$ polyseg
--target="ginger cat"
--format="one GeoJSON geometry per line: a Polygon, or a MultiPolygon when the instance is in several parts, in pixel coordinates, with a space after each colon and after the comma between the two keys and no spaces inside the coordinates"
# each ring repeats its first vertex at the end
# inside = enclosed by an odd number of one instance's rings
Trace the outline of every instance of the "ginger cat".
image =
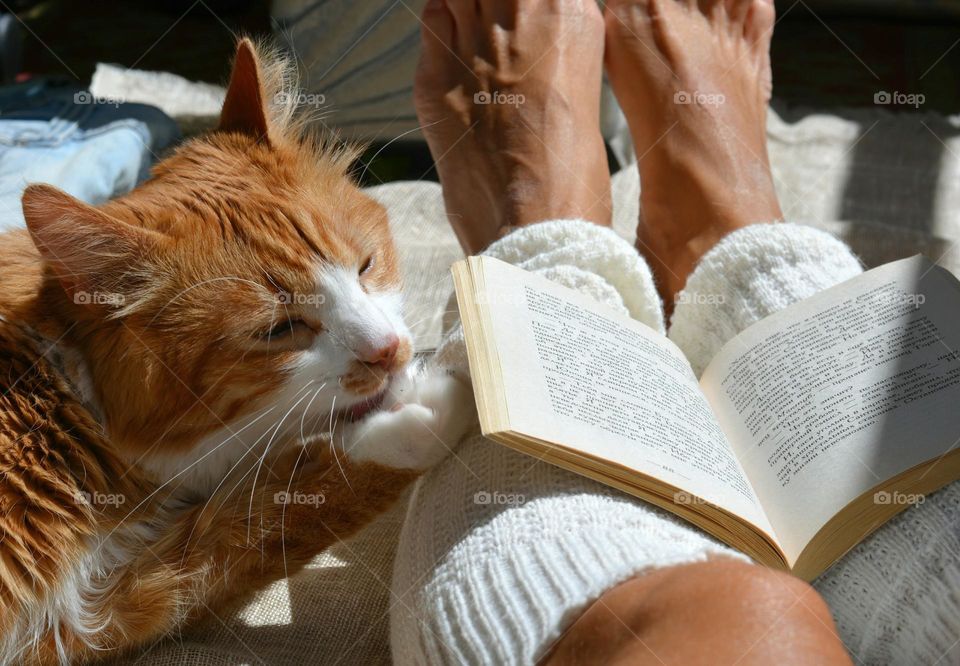
{"type": "Polygon", "coordinates": [[[411,339],[401,317],[400,275],[384,209],[361,192],[345,173],[355,154],[312,139],[296,116],[285,64],[240,41],[218,130],[187,143],[156,166],[153,178],[126,196],[93,208],[48,185],[31,185],[22,196],[28,231],[0,235],[0,663],[72,663],[96,660],[145,645],[300,568],[328,545],[352,534],[389,506],[420,472],[439,461],[474,422],[470,387],[436,369],[410,371],[411,339]]]}

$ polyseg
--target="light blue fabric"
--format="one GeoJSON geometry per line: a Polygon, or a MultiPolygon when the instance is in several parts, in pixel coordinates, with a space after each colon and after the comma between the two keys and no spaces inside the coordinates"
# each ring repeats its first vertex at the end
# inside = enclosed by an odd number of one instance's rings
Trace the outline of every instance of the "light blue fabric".
{"type": "Polygon", "coordinates": [[[180,136],[174,122],[157,109],[143,105],[93,99],[89,92],[39,82],[0,89],[0,232],[23,227],[24,223],[20,198],[27,184],[40,182],[54,185],[91,204],[98,204],[129,191],[149,175],[149,169],[157,153],[180,136]]]}
{"type": "Polygon", "coordinates": [[[0,232],[25,226],[20,200],[26,184],[40,182],[52,184],[89,203],[97,204],[130,190],[138,183],[144,165],[151,163],[150,136],[145,123],[135,120],[121,120],[93,130],[82,130],[74,123],[57,119],[53,121],[0,121],[0,232]]]}

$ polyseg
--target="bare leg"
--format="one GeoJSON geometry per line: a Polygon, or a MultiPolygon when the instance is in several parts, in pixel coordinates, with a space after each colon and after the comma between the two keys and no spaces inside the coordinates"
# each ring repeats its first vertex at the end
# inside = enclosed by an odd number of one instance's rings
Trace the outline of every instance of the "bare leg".
{"type": "Polygon", "coordinates": [[[773,0],[610,0],[606,9],[608,74],[629,123],[639,161],[643,220],[638,230],[638,247],[651,265],[668,311],[697,261],[725,235],[748,224],[778,221],[782,216],[773,184],[766,148],[765,121],[771,86],[769,50],[774,20],[773,0]]]}
{"type": "Polygon", "coordinates": [[[553,666],[591,663],[618,664],[850,664],[850,660],[840,642],[827,606],[810,586],[789,575],[738,562],[718,559],[712,562],[663,568],[610,589],[574,623],[543,663],[553,666]]]}
{"type": "Polygon", "coordinates": [[[423,10],[422,50],[415,83],[415,101],[418,115],[441,179],[448,218],[466,252],[476,253],[513,228],[550,219],[579,218],[609,226],[611,217],[610,178],[598,120],[603,52],[603,19],[593,0],[434,0],[423,10]]]}
{"type": "MultiPolygon", "coordinates": [[[[765,149],[765,114],[770,92],[769,45],[774,13],[770,0],[611,0],[607,5],[607,58],[611,80],[629,121],[640,162],[643,220],[638,232],[638,247],[651,264],[668,308],[699,259],[727,234],[751,223],[776,221],[781,217],[765,149]]],[[[661,569],[608,590],[568,631],[545,662],[552,664],[576,664],[593,655],[603,655],[604,663],[643,664],[677,663],[850,664],[826,604],[809,585],[791,576],[734,561],[718,561],[661,569]]]]}
{"type": "MultiPolygon", "coordinates": [[[[416,85],[417,108],[440,173],[448,213],[462,243],[470,251],[480,250],[508,228],[557,217],[582,217],[601,224],[608,224],[608,175],[597,128],[602,34],[601,19],[593,0],[539,0],[522,4],[514,0],[448,0],[431,3],[424,13],[424,48],[416,85]],[[487,89],[524,97],[522,105],[473,104],[473,94],[487,89]]],[[[712,663],[789,662],[848,663],[825,605],[808,585],[790,576],[730,560],[662,568],[610,589],[571,627],[546,660],[551,663],[712,663]]],[[[714,202],[713,187],[726,196],[726,182],[713,177],[711,168],[739,166],[743,153],[712,155],[715,146],[706,140],[683,144],[682,158],[690,164],[671,173],[673,154],[667,153],[661,165],[663,181],[693,179],[701,202],[714,202]]],[[[774,197],[770,206],[731,213],[713,226],[714,215],[702,217],[702,233],[692,233],[698,252],[730,230],[754,218],[771,219],[779,216],[774,197]]],[[[653,218],[645,237],[665,240],[660,247],[667,274],[692,269],[696,252],[669,253],[686,244],[674,243],[667,217],[653,218]]],[[[737,130],[762,145],[762,122],[755,108],[752,116],[738,120],[737,130]]],[[[628,59],[620,62],[620,80],[636,79],[628,59]]],[[[745,95],[757,107],[766,98],[745,84],[745,95]]],[[[648,85],[635,92],[657,102],[664,98],[648,85]]],[[[769,172],[763,163],[750,183],[769,182],[769,172]]],[[[657,202],[661,210],[669,210],[674,192],[657,202]]],[[[712,209],[704,203],[704,210],[685,210],[692,220],[712,209]]],[[[632,97],[628,112],[643,108],[639,97],[632,97]]],[[[690,122],[683,135],[695,138],[696,123],[690,122]]],[[[638,139],[649,142],[655,128],[638,139]]]]}

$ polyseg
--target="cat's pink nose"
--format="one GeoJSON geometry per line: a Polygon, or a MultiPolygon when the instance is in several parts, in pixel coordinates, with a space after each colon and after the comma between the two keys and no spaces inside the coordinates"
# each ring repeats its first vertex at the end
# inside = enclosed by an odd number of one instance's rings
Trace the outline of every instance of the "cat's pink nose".
{"type": "Polygon", "coordinates": [[[372,345],[367,349],[362,351],[358,354],[361,361],[373,365],[380,365],[388,369],[393,363],[397,355],[400,343],[399,338],[396,334],[391,334],[376,345],[372,345]]]}

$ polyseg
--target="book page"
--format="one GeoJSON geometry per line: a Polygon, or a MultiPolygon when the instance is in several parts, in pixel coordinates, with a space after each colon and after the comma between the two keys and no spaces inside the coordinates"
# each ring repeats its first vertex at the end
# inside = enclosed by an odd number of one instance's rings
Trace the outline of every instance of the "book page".
{"type": "Polygon", "coordinates": [[[601,305],[586,296],[499,261],[483,257],[483,272],[496,349],[500,358],[511,430],[573,449],[661,480],[690,494],[674,499],[681,502],[705,500],[746,520],[772,536],[768,521],[715,419],[683,354],[665,337],[642,324],[601,305]]]}
{"type": "Polygon", "coordinates": [[[952,275],[919,256],[880,267],[792,306],[748,328],[723,348],[704,373],[700,383],[764,507],[791,564],[822,526],[850,502],[882,482],[914,466],[943,455],[958,444],[960,430],[960,285],[952,275]]]}

